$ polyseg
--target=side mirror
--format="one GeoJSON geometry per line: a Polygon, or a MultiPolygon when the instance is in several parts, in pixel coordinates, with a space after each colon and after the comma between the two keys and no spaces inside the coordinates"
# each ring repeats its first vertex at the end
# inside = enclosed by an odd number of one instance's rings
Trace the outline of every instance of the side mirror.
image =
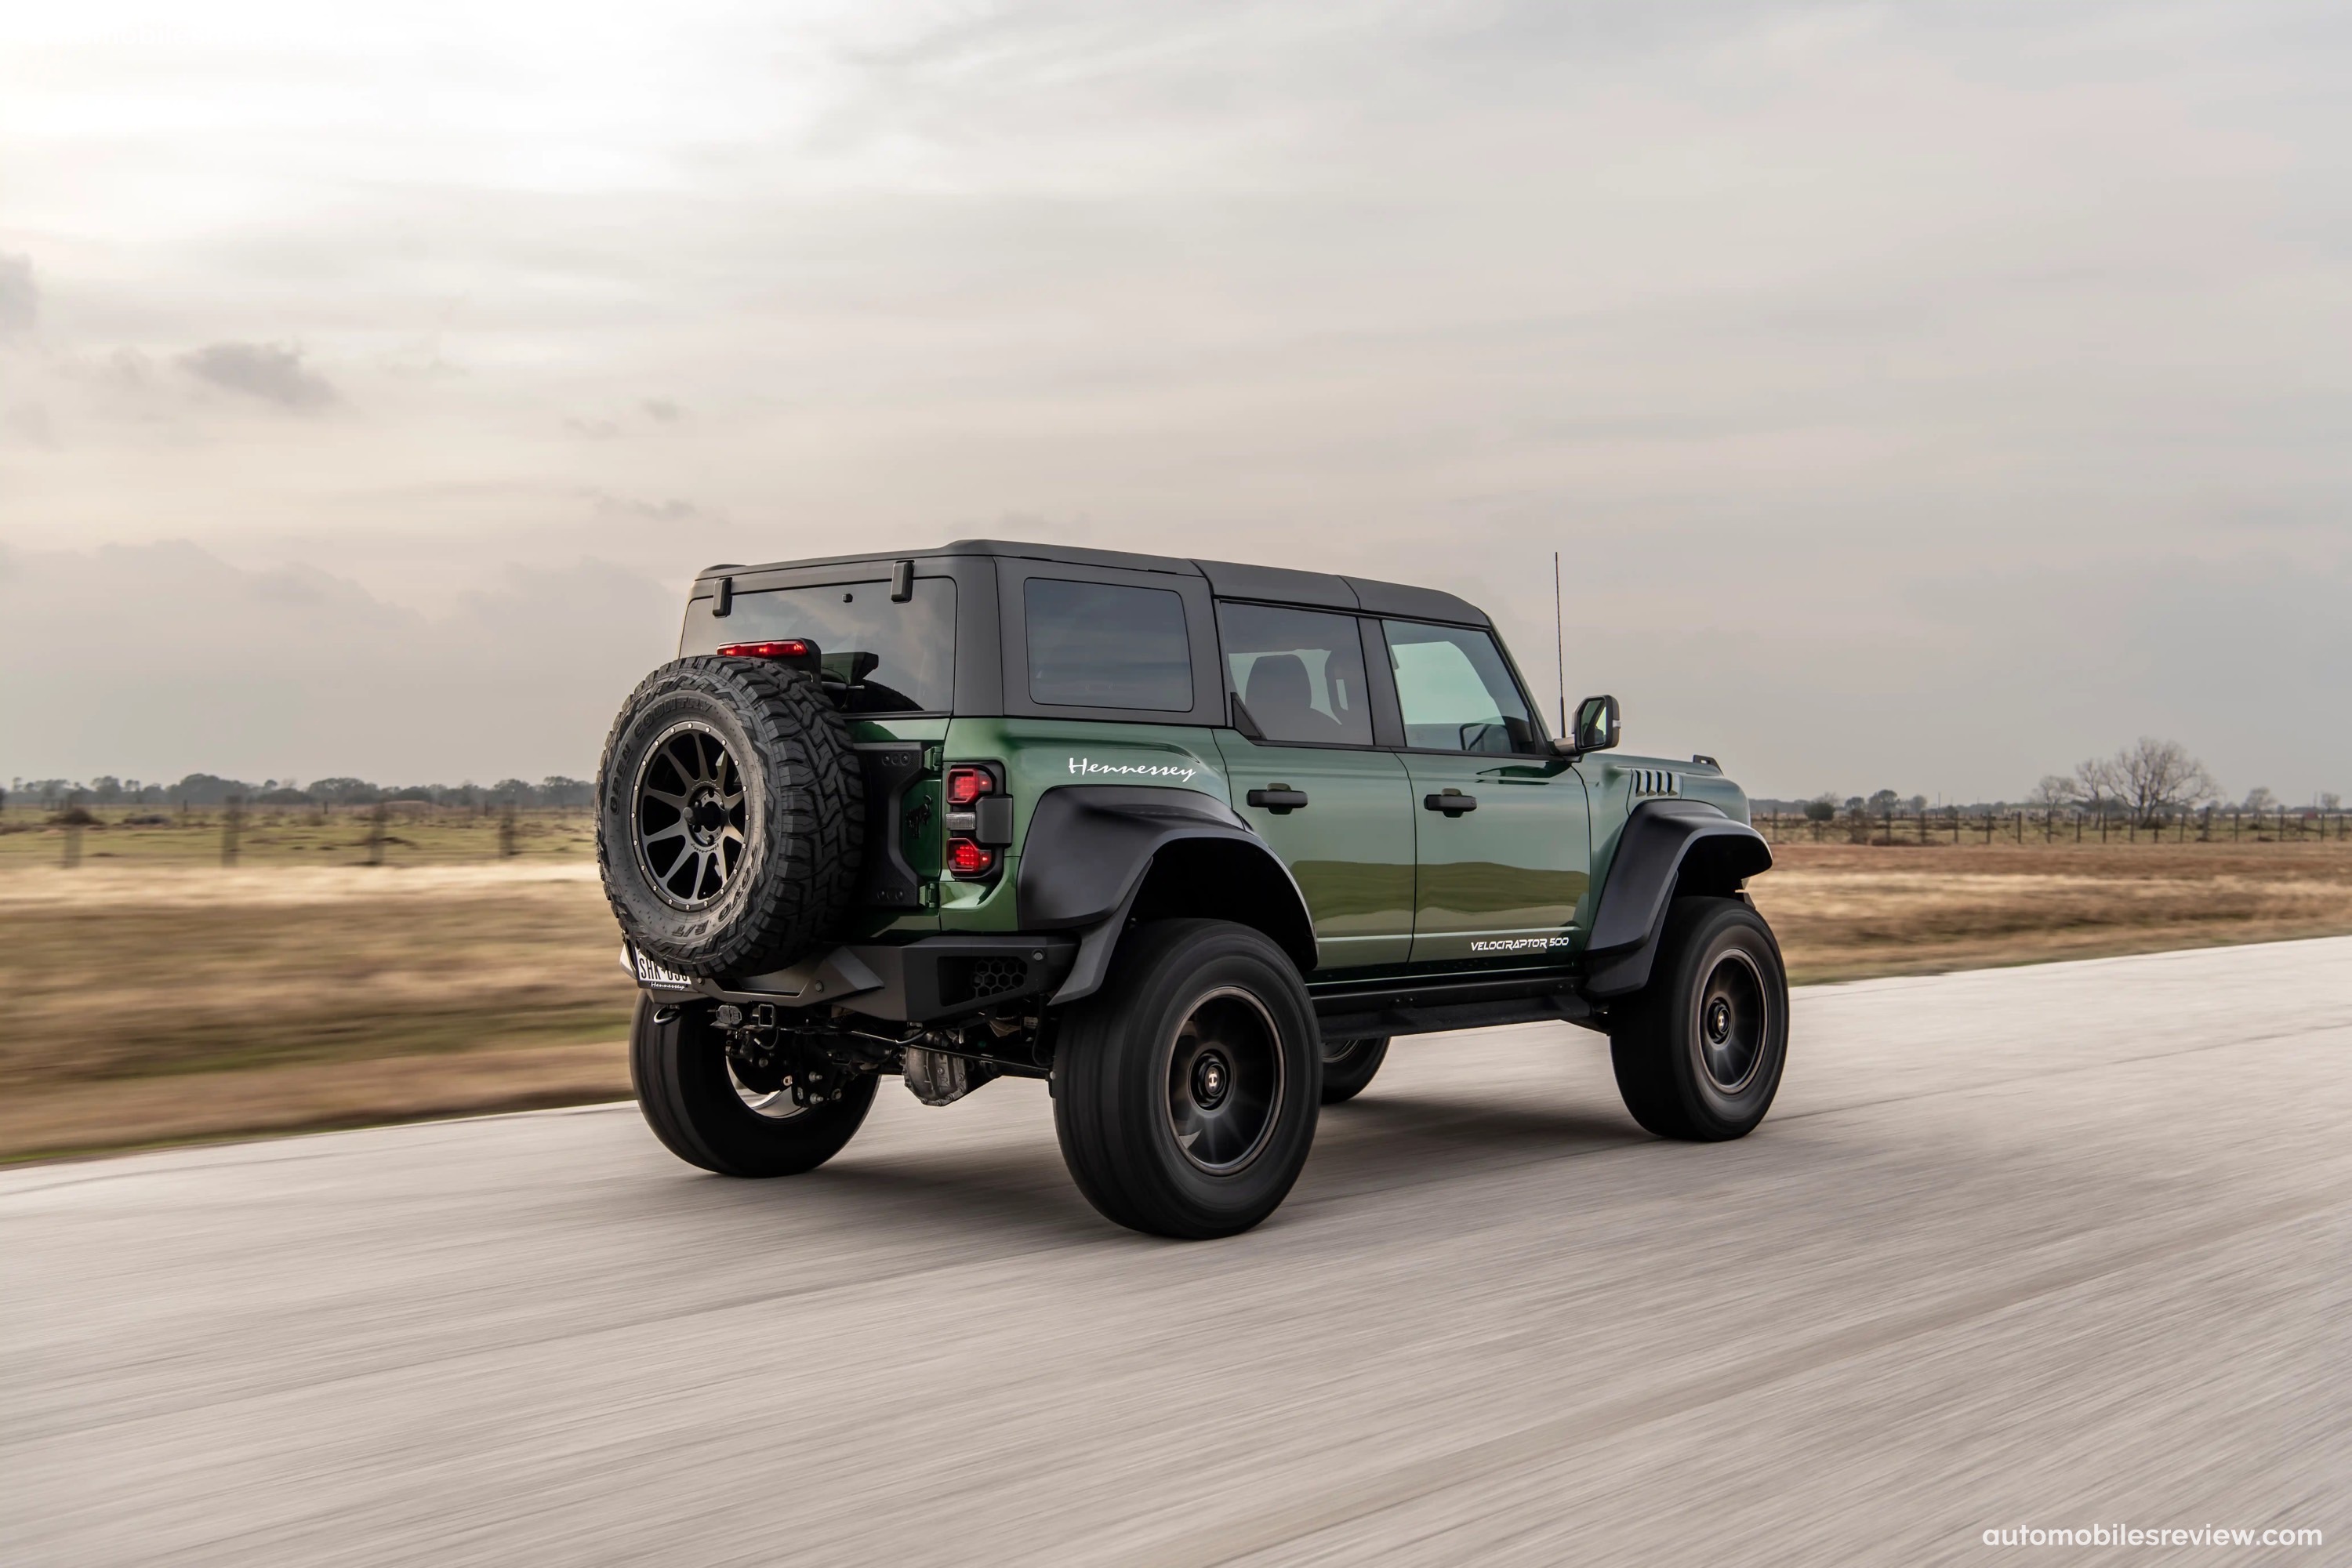
{"type": "Polygon", "coordinates": [[[1621,739],[1621,714],[1619,701],[1612,696],[1603,695],[1586,698],[1578,705],[1573,735],[1555,743],[1555,750],[1572,758],[1590,752],[1616,748],[1621,739]]]}

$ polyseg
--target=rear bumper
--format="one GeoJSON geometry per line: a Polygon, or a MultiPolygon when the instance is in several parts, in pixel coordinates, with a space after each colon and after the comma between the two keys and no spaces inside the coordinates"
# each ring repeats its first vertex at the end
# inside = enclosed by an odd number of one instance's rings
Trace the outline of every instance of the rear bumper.
{"type": "Polygon", "coordinates": [[[938,936],[902,944],[853,944],[820,952],[782,971],[724,980],[698,979],[669,973],[625,945],[622,962],[646,994],[658,999],[679,1000],[698,996],[713,1000],[802,1007],[834,1006],[885,1021],[930,1023],[1049,995],[1068,973],[1076,956],[1079,940],[1067,932],[1039,935],[938,936]]]}

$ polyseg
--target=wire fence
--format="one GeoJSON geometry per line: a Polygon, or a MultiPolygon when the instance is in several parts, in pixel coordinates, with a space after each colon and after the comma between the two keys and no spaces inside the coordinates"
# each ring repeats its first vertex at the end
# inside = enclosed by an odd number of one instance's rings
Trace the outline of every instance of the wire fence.
{"type": "Polygon", "coordinates": [[[2260,812],[2215,806],[2146,814],[2095,807],[2000,810],[1951,807],[1908,810],[1843,809],[1828,817],[1777,809],[1757,813],[1753,820],[1770,842],[1895,846],[2011,843],[2014,846],[2107,844],[2313,844],[2347,842],[2352,832],[2347,813],[2286,808],[2260,812]]]}
{"type": "Polygon", "coordinates": [[[587,811],[566,807],[523,807],[509,800],[487,799],[464,805],[399,800],[342,806],[257,805],[235,796],[212,805],[92,806],[9,801],[0,805],[0,867],[45,865],[75,870],[87,863],[216,865],[228,868],[265,865],[425,865],[585,856],[593,851],[593,819],[587,811]]]}

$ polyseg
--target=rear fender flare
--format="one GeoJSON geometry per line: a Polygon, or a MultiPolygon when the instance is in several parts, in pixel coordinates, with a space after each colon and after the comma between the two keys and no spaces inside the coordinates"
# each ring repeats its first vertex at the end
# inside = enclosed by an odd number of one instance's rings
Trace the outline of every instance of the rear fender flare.
{"type": "Polygon", "coordinates": [[[1770,868],[1773,860],[1768,843],[1752,826],[1731,819],[1713,805],[1693,800],[1659,800],[1642,803],[1629,815],[1601,893],[1587,950],[1586,995],[1599,1000],[1639,991],[1648,983],[1671,900],[1678,893],[1735,894],[1745,879],[1770,868]]]}
{"type": "Polygon", "coordinates": [[[1076,931],[1083,933],[1078,957],[1052,1001],[1057,1005],[1078,1000],[1099,988],[1122,931],[1132,919],[1191,913],[1234,920],[1266,932],[1305,973],[1316,967],[1316,948],[1305,900],[1289,871],[1258,836],[1224,802],[1196,790],[1130,785],[1067,785],[1040,796],[1024,839],[1014,889],[1019,928],[1024,931],[1076,931]]]}

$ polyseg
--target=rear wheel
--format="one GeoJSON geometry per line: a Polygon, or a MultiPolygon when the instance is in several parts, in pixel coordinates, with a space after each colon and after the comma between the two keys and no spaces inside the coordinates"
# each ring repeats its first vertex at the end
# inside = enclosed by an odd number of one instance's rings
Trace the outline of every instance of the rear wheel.
{"type": "Polygon", "coordinates": [[[1386,1036],[1364,1038],[1328,1039],[1324,1042],[1321,1102],[1329,1106],[1351,1100],[1370,1083],[1383,1063],[1390,1041],[1386,1036]]]}
{"type": "Polygon", "coordinates": [[[1251,928],[1201,919],[1148,924],[1123,943],[1108,984],[1066,1016],[1057,1053],[1055,1107],[1057,1134],[1073,1178],[1099,1213],[1135,1230],[1182,1239],[1223,1237],[1249,1229],[1278,1207],[1295,1182],[1311,1146],[1320,1097],[1322,1058],[1310,1005],[1294,965],[1273,942],[1251,928]]]}
{"type": "Polygon", "coordinates": [[[1768,925],[1751,907],[1738,899],[1711,897],[1676,899],[1669,913],[1650,984],[1624,1008],[1612,1032],[1612,1061],[1625,1106],[1645,1129],[1662,1137],[1717,1142],[1744,1136],[1764,1118],[1777,1091],[1786,1052],[1788,991],[1780,954],[1768,925]]]}
{"type": "Polygon", "coordinates": [[[641,1110],[661,1142],[680,1158],[705,1170],[742,1178],[796,1174],[818,1167],[844,1147],[862,1124],[875,1099],[878,1079],[870,1072],[847,1079],[835,1099],[805,1106],[796,1103],[789,1087],[752,1068],[748,1081],[729,1056],[725,1035],[710,1024],[707,1005],[660,1005],[640,995],[631,1037],[631,1073],[641,1110]]]}

